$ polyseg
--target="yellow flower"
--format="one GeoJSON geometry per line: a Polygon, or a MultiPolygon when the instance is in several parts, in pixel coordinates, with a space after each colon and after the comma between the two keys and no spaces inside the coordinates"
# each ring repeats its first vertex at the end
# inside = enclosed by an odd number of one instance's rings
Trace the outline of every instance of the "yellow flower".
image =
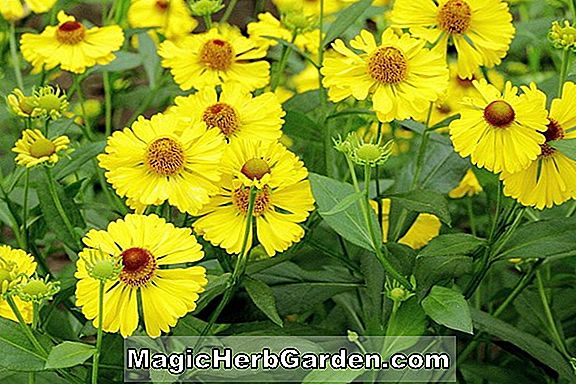
{"type": "Polygon", "coordinates": [[[40,130],[36,129],[32,130],[28,129],[22,132],[22,138],[17,141],[12,149],[12,151],[18,154],[15,159],[17,164],[29,168],[45,162],[52,164],[56,163],[59,159],[58,153],[67,149],[70,142],[67,136],[60,136],[54,139],[47,139],[40,130]]]}
{"type": "Polygon", "coordinates": [[[176,42],[166,41],[161,44],[158,52],[162,59],[162,66],[170,69],[176,83],[184,90],[193,88],[200,89],[207,86],[215,86],[227,82],[237,82],[252,90],[266,86],[269,81],[269,63],[261,59],[266,55],[266,50],[259,46],[253,41],[243,36],[237,28],[225,24],[211,29],[207,32],[184,37],[176,42]]]}
{"type": "MultiPolygon", "coordinates": [[[[293,37],[293,33],[286,25],[276,18],[271,13],[267,12],[258,15],[259,21],[250,23],[247,26],[248,33],[258,45],[267,47],[277,45],[278,41],[265,37],[268,36],[279,38],[291,42],[293,37]]],[[[320,36],[320,29],[313,29],[308,31],[298,32],[293,42],[296,47],[303,51],[307,51],[316,54],[318,51],[320,36]]]]}
{"type": "MultiPolygon", "coordinates": [[[[564,83],[562,97],[554,99],[551,104],[548,127],[544,134],[546,142],[541,145],[541,152],[537,159],[530,164],[528,168],[516,173],[502,172],[501,177],[504,183],[504,194],[518,200],[521,204],[539,209],[549,208],[576,197],[576,162],[548,144],[550,141],[576,138],[576,85],[571,82],[564,83]]],[[[544,95],[539,102],[545,105],[546,101],[544,95]]]]}
{"type": "MultiPolygon", "coordinates": [[[[319,16],[320,12],[320,0],[272,0],[272,1],[282,13],[299,12],[306,16],[319,16]]],[[[335,13],[349,5],[347,0],[324,0],[324,14],[329,15],[335,13]]]]}
{"type": "Polygon", "coordinates": [[[7,96],[7,103],[11,111],[17,116],[27,118],[31,117],[35,117],[38,115],[37,104],[37,100],[32,96],[25,96],[24,94],[20,89],[16,88],[12,92],[11,94],[7,96]]]}
{"type": "Polygon", "coordinates": [[[373,35],[364,30],[350,44],[353,48],[365,52],[359,55],[347,48],[340,39],[331,46],[344,57],[338,58],[326,58],[322,70],[324,76],[323,85],[328,88],[328,93],[331,100],[337,102],[351,96],[362,101],[372,94],[372,103],[379,119],[385,122],[395,119],[405,119],[418,116],[446,89],[448,80],[448,69],[441,55],[424,48],[425,41],[412,38],[407,34],[398,37],[391,28],[383,32],[381,45],[377,45],[373,35]]]}
{"type": "Polygon", "coordinates": [[[100,166],[106,170],[106,178],[120,196],[128,198],[128,203],[135,201],[131,206],[137,208],[142,205],[159,205],[165,201],[182,211],[195,215],[200,207],[209,201],[209,195],[218,190],[214,184],[220,177],[219,164],[224,148],[224,140],[217,130],[207,130],[205,123],[187,124],[176,116],[157,114],[149,120],[141,117],[129,128],[116,132],[110,136],[104,153],[98,156],[100,166]]]}
{"type": "Polygon", "coordinates": [[[507,3],[500,0],[439,0],[435,2],[430,0],[396,0],[391,15],[392,28],[410,28],[410,32],[416,37],[424,39],[431,43],[436,44],[436,49],[443,54],[447,53],[449,40],[453,43],[458,54],[458,74],[463,78],[470,78],[479,66],[484,66],[490,68],[500,63],[507,52],[515,31],[507,3]]]}
{"type": "Polygon", "coordinates": [[[195,309],[197,300],[207,283],[205,267],[200,266],[186,267],[187,263],[196,262],[203,258],[203,251],[189,228],[177,228],[155,215],[149,216],[130,214],[125,217],[109,224],[107,230],[90,230],[83,240],[86,247],[79,255],[75,276],[78,280],[76,291],[77,304],[88,319],[93,320],[95,326],[99,325],[98,310],[99,281],[89,275],[86,262],[101,254],[121,259],[122,269],[117,279],[105,282],[104,305],[104,314],[102,320],[102,329],[107,332],[120,332],[123,337],[131,336],[138,326],[141,312],[146,332],[150,337],[158,337],[163,332],[169,332],[170,328],[176,325],[178,319],[195,309]]]}
{"type": "Polygon", "coordinates": [[[45,13],[53,7],[57,0],[0,0],[0,14],[7,20],[12,22],[26,17],[31,11],[37,13],[45,13]]]}
{"type": "Polygon", "coordinates": [[[31,324],[33,311],[32,303],[25,302],[15,295],[12,294],[17,286],[33,275],[36,269],[36,264],[32,256],[20,249],[13,249],[9,246],[5,245],[0,245],[0,316],[11,320],[18,321],[17,317],[3,297],[6,293],[12,295],[16,305],[26,322],[31,324]]]}
{"type": "Polygon", "coordinates": [[[460,182],[458,186],[453,189],[449,192],[449,197],[454,199],[461,198],[465,196],[470,197],[479,194],[483,190],[479,182],[472,169],[469,169],[465,175],[460,182]]]}
{"type": "MultiPolygon", "coordinates": [[[[304,235],[304,230],[298,223],[303,222],[314,208],[314,202],[307,177],[308,173],[300,160],[279,143],[266,143],[250,140],[235,140],[228,147],[222,162],[223,177],[220,183],[221,187],[219,192],[200,212],[201,217],[194,223],[194,229],[208,241],[225,249],[230,253],[237,253],[241,251],[249,199],[250,185],[254,185],[257,190],[253,214],[256,228],[256,236],[268,255],[273,256],[277,252],[282,252],[294,243],[300,241],[304,235]]],[[[248,245],[252,243],[253,232],[250,232],[248,245]]]]}
{"type": "Polygon", "coordinates": [[[168,39],[176,39],[186,35],[193,31],[199,23],[191,16],[189,8],[184,0],[131,0],[131,4],[128,13],[128,21],[131,27],[138,28],[157,27],[162,34],[168,39]]]}
{"type": "Polygon", "coordinates": [[[111,62],[116,57],[112,52],[117,50],[123,45],[124,37],[121,27],[115,25],[100,27],[87,28],[70,16],[61,11],[58,15],[59,26],[49,26],[40,34],[24,33],[21,39],[21,50],[25,59],[32,64],[34,73],[40,72],[43,68],[47,70],[60,66],[61,69],[76,73],[83,73],[87,68],[98,64],[103,65],[111,62]]]}
{"type": "Polygon", "coordinates": [[[483,80],[472,82],[481,96],[466,99],[462,106],[461,117],[450,124],[450,135],[456,151],[463,157],[471,156],[471,161],[479,167],[483,167],[493,172],[498,173],[504,170],[512,173],[517,172],[528,167],[531,161],[536,159],[541,151],[540,144],[544,143],[545,137],[540,133],[546,131],[547,113],[543,105],[533,100],[541,94],[537,89],[524,89],[524,94],[518,97],[518,89],[507,82],[502,95],[494,86],[483,80]]]}
{"type": "Polygon", "coordinates": [[[216,128],[230,141],[240,138],[260,139],[264,141],[276,140],[281,136],[282,118],[285,114],[275,94],[271,92],[267,92],[255,97],[238,83],[224,83],[222,87],[222,91],[219,96],[213,87],[204,88],[194,94],[185,97],[181,96],[175,99],[176,106],[170,108],[169,112],[175,114],[192,125],[204,122],[208,128],[216,128]]]}

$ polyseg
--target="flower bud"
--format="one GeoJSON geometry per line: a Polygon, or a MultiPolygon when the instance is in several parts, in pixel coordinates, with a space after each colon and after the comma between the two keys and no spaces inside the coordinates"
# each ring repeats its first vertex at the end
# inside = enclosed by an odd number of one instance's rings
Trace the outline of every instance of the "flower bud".
{"type": "Polygon", "coordinates": [[[197,0],[190,4],[190,7],[192,15],[202,17],[209,16],[213,14],[218,12],[224,8],[224,5],[222,5],[221,0],[197,0]]]}

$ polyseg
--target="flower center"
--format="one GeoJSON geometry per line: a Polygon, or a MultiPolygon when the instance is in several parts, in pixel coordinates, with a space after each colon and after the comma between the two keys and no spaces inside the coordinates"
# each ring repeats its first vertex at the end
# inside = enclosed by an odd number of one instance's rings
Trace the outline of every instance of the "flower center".
{"type": "Polygon", "coordinates": [[[237,130],[239,123],[238,115],[233,107],[224,103],[217,103],[207,108],[204,112],[202,117],[204,122],[207,124],[208,128],[218,128],[225,136],[229,136],[237,130]]]}
{"type": "Polygon", "coordinates": [[[61,101],[59,97],[53,93],[49,93],[41,96],[37,98],[38,105],[39,107],[48,111],[56,110],[60,109],[61,105],[61,101]]]}
{"type": "MultiPolygon", "coordinates": [[[[257,217],[263,214],[268,208],[270,204],[270,194],[268,188],[264,187],[262,190],[258,190],[255,198],[253,212],[253,216],[257,217]]],[[[246,187],[242,187],[233,191],[232,199],[233,203],[242,213],[246,214],[248,210],[250,192],[250,188],[246,187]]]]}
{"type": "Polygon", "coordinates": [[[501,128],[505,128],[509,126],[514,120],[515,116],[515,112],[510,104],[505,101],[501,100],[497,100],[490,103],[484,110],[484,117],[485,121],[494,127],[501,128]]]}
{"type": "Polygon", "coordinates": [[[22,291],[26,294],[33,296],[41,295],[47,292],[49,288],[49,287],[44,281],[40,280],[30,280],[22,289],[22,291]]]}
{"type": "Polygon", "coordinates": [[[172,175],[180,171],[184,167],[185,159],[185,154],[181,144],[170,138],[160,138],[151,143],[148,147],[146,154],[145,161],[150,170],[159,175],[167,176],[172,175]]]}
{"type": "Polygon", "coordinates": [[[374,161],[380,158],[382,154],[382,152],[379,146],[374,144],[364,144],[359,147],[357,151],[357,155],[360,159],[365,161],[368,162],[374,161]]]}
{"type": "Polygon", "coordinates": [[[140,287],[146,284],[154,275],[157,268],[155,257],[147,250],[142,248],[135,247],[127,249],[121,253],[122,263],[123,268],[119,278],[122,282],[133,287],[140,287]]]}
{"type": "Polygon", "coordinates": [[[76,21],[67,21],[59,26],[56,33],[57,40],[61,43],[71,45],[77,44],[83,40],[85,35],[85,30],[84,26],[80,23],[76,21]]]}
{"type": "Polygon", "coordinates": [[[541,147],[541,155],[539,156],[545,157],[549,156],[555,153],[556,149],[549,145],[548,142],[564,138],[565,134],[563,129],[556,120],[549,118],[549,122],[547,130],[542,134],[545,136],[546,142],[540,145],[541,147]]]}
{"type": "Polygon", "coordinates": [[[462,34],[467,30],[470,24],[471,14],[471,9],[468,3],[463,0],[448,0],[442,7],[438,13],[437,17],[437,21],[441,29],[451,34],[462,34]]]}
{"type": "Polygon", "coordinates": [[[170,5],[168,0],[157,0],[155,4],[156,8],[161,12],[165,12],[169,7],[169,5],[170,5]]]}
{"type": "Polygon", "coordinates": [[[473,80],[475,80],[475,76],[474,75],[471,79],[463,78],[459,77],[461,76],[457,76],[456,79],[460,87],[461,86],[463,88],[469,88],[473,87],[473,80]]]}
{"type": "Polygon", "coordinates": [[[205,43],[200,52],[200,58],[202,63],[206,66],[213,69],[225,71],[225,70],[229,69],[233,61],[235,54],[232,45],[226,41],[218,39],[213,39],[205,43]]]}
{"type": "Polygon", "coordinates": [[[251,180],[255,179],[260,180],[265,174],[269,174],[271,170],[268,164],[264,159],[254,158],[247,161],[243,166],[241,170],[242,174],[243,174],[251,180]]]}
{"type": "Polygon", "coordinates": [[[368,73],[374,80],[388,84],[395,84],[405,80],[407,73],[407,61],[405,56],[399,49],[392,47],[380,47],[370,55],[368,62],[368,73]]]}
{"type": "Polygon", "coordinates": [[[39,138],[33,142],[30,147],[29,151],[31,156],[37,158],[41,158],[46,156],[50,156],[55,153],[56,147],[53,142],[45,138],[39,138]]]}

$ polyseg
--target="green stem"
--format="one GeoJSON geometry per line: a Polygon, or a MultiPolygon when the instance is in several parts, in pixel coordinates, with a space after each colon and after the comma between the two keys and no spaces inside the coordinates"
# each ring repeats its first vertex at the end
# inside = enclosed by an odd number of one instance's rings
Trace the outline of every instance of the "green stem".
{"type": "Polygon", "coordinates": [[[205,25],[207,31],[211,29],[212,27],[212,20],[211,15],[204,15],[203,18],[205,25]]]}
{"type": "Polygon", "coordinates": [[[84,100],[82,88],[82,82],[79,75],[74,77],[75,88],[78,96],[78,100],[80,104],[81,109],[83,118],[83,123],[82,125],[84,134],[89,141],[93,141],[94,139],[92,132],[91,125],[86,113],[84,100]]]}
{"type": "Polygon", "coordinates": [[[468,195],[467,200],[467,207],[471,232],[472,232],[472,235],[476,236],[477,232],[476,230],[475,219],[472,202],[472,197],[468,195]]]}
{"type": "Polygon", "coordinates": [[[10,51],[16,79],[18,87],[23,91],[24,87],[19,58],[17,49],[15,23],[11,21],[10,26],[9,41],[10,47],[10,51]]]}
{"type": "Polygon", "coordinates": [[[28,209],[29,182],[29,168],[26,168],[25,172],[24,185],[23,207],[22,216],[22,231],[23,241],[25,246],[24,250],[28,250],[28,244],[29,240],[27,223],[28,209]]]}
{"type": "Polygon", "coordinates": [[[433,103],[431,102],[428,110],[425,129],[422,134],[421,140],[416,161],[416,167],[411,187],[412,190],[419,188],[419,180],[423,165],[427,146],[429,139],[430,132],[429,129],[429,124],[433,106],[433,103]]]}
{"type": "Polygon", "coordinates": [[[102,329],[103,318],[104,296],[104,292],[105,282],[101,280],[99,284],[98,301],[98,325],[96,345],[96,350],[93,357],[92,378],[91,384],[98,384],[98,375],[100,352],[101,354],[102,338],[103,334],[102,329]]]}
{"type": "MultiPolygon", "coordinates": [[[[280,81],[280,78],[286,66],[288,58],[292,50],[291,46],[283,45],[282,52],[279,62],[278,62],[274,72],[273,77],[271,80],[271,90],[273,93],[276,89],[280,81]]],[[[297,35],[294,33],[290,42],[292,44],[293,44],[297,35]]]]}
{"type": "Polygon", "coordinates": [[[105,136],[107,137],[111,135],[112,129],[112,97],[110,75],[106,70],[103,74],[103,83],[105,95],[105,136]]]}
{"type": "Polygon", "coordinates": [[[557,96],[558,98],[562,96],[562,91],[565,80],[567,74],[567,70],[569,65],[570,59],[570,51],[568,48],[564,48],[562,56],[561,70],[560,70],[557,96]]]}
{"type": "Polygon", "coordinates": [[[541,271],[537,270],[536,273],[536,281],[539,294],[544,310],[545,315],[547,323],[548,323],[546,327],[550,334],[551,339],[553,340],[557,347],[567,358],[571,357],[567,350],[556,324],[551,309],[549,305],[547,296],[545,292],[544,287],[543,280],[541,275],[541,271]]]}
{"type": "Polygon", "coordinates": [[[74,241],[74,245],[78,245],[77,242],[77,238],[76,233],[72,224],[66,213],[58,195],[50,169],[51,168],[45,167],[48,181],[48,188],[54,204],[69,233],[74,241]]]}
{"type": "Polygon", "coordinates": [[[45,358],[47,355],[46,351],[44,348],[39,342],[28,325],[25,321],[14,300],[12,296],[8,295],[6,298],[6,300],[16,317],[22,329],[26,336],[39,353],[41,353],[45,358]]]}
{"type": "Polygon", "coordinates": [[[238,0],[231,0],[228,6],[227,7],[225,12],[220,21],[220,23],[224,23],[228,20],[237,4],[238,0]]]}

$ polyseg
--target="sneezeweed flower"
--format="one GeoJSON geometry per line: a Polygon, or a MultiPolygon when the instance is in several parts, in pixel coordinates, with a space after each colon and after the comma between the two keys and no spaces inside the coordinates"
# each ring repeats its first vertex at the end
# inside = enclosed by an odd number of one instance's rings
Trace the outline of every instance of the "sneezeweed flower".
{"type": "Polygon", "coordinates": [[[483,189],[474,173],[472,169],[469,169],[461,180],[458,186],[453,189],[448,193],[449,197],[455,199],[462,198],[466,196],[471,197],[480,193],[483,189]]]}
{"type": "Polygon", "coordinates": [[[358,165],[367,165],[371,166],[382,165],[387,161],[392,151],[393,141],[389,141],[383,144],[379,143],[380,137],[366,143],[357,133],[349,133],[344,141],[340,138],[334,140],[335,148],[346,155],[350,160],[358,165]]]}
{"type": "Polygon", "coordinates": [[[247,90],[238,83],[222,84],[222,91],[219,96],[214,88],[204,88],[192,95],[177,97],[175,101],[175,106],[170,108],[169,113],[173,113],[193,125],[204,122],[208,128],[216,128],[229,141],[245,138],[259,139],[263,141],[269,141],[276,140],[281,136],[282,118],[285,114],[275,94],[267,92],[255,97],[247,90]]]}
{"type": "Polygon", "coordinates": [[[15,88],[12,93],[7,96],[7,103],[11,111],[17,116],[25,118],[33,118],[38,115],[37,106],[37,100],[32,96],[25,96],[21,89],[15,88]]]}
{"type": "Polygon", "coordinates": [[[53,139],[49,139],[44,136],[40,130],[36,129],[28,129],[22,132],[22,138],[17,141],[12,149],[13,152],[17,153],[15,160],[17,164],[29,168],[43,163],[50,164],[55,164],[59,159],[59,153],[67,149],[70,142],[68,136],[60,136],[53,139]]]}
{"type": "Polygon", "coordinates": [[[407,34],[398,37],[391,28],[384,31],[381,44],[377,45],[373,35],[364,30],[349,43],[354,48],[364,53],[358,54],[347,48],[339,38],[331,47],[343,56],[336,58],[326,58],[322,69],[324,86],[328,88],[328,95],[332,101],[337,102],[351,96],[358,100],[363,100],[370,96],[379,120],[385,122],[395,119],[405,119],[418,116],[446,89],[448,80],[448,68],[442,56],[438,53],[424,48],[425,41],[412,38],[407,34]]]}
{"type": "Polygon", "coordinates": [[[6,245],[0,245],[0,316],[11,320],[18,321],[16,316],[5,299],[7,295],[12,296],[17,307],[27,323],[31,323],[33,311],[32,304],[22,301],[19,297],[14,295],[19,285],[24,281],[35,273],[36,265],[32,256],[20,249],[14,249],[6,245]]]}
{"type": "Polygon", "coordinates": [[[515,31],[507,3],[501,0],[488,0],[484,1],[470,0],[396,0],[391,15],[392,28],[409,28],[412,35],[436,45],[436,50],[446,54],[448,43],[454,43],[458,56],[458,74],[464,78],[470,78],[479,66],[484,66],[490,68],[500,63],[507,52],[515,31]]]}
{"type": "Polygon", "coordinates": [[[190,33],[197,27],[198,23],[191,15],[188,6],[184,0],[131,0],[130,6],[128,12],[128,21],[131,27],[140,28],[154,27],[168,39],[177,39],[190,33]]]}
{"type": "MultiPolygon", "coordinates": [[[[540,145],[541,151],[538,157],[525,169],[516,173],[502,172],[501,177],[504,183],[504,194],[518,200],[521,204],[539,209],[549,208],[555,205],[561,204],[570,199],[576,198],[576,162],[557,149],[553,148],[549,143],[555,141],[576,138],[576,85],[571,82],[566,82],[563,87],[562,97],[554,99],[551,104],[547,128],[543,133],[546,141],[540,145]]],[[[539,102],[544,106],[546,102],[546,97],[542,94],[539,102]]]]}
{"type": "Polygon", "coordinates": [[[33,93],[33,97],[37,106],[37,116],[40,117],[55,120],[61,117],[68,110],[69,104],[66,94],[58,87],[54,87],[49,85],[35,89],[33,93]]]}
{"type": "Polygon", "coordinates": [[[31,11],[35,13],[44,13],[48,11],[53,7],[57,0],[2,0],[0,10],[0,14],[8,21],[16,21],[22,19],[28,15],[31,11]]]}
{"type": "Polygon", "coordinates": [[[60,288],[60,282],[51,282],[48,277],[43,279],[38,277],[32,277],[25,282],[17,286],[16,291],[19,298],[26,302],[40,303],[47,300],[51,300],[55,294],[59,292],[60,288]]]}
{"type": "Polygon", "coordinates": [[[512,173],[517,172],[528,167],[531,161],[536,159],[541,151],[540,145],[544,143],[545,139],[542,132],[546,131],[547,119],[547,112],[541,103],[533,102],[540,92],[535,89],[524,89],[524,94],[518,96],[518,89],[507,82],[502,95],[496,88],[483,80],[473,82],[481,97],[474,97],[466,99],[462,106],[460,118],[451,122],[450,127],[450,135],[456,151],[463,157],[471,157],[472,163],[496,173],[503,171],[512,173]]]}
{"type": "Polygon", "coordinates": [[[223,5],[221,0],[195,0],[189,4],[191,11],[192,15],[202,17],[210,16],[222,10],[225,6],[223,5]]]}
{"type": "Polygon", "coordinates": [[[219,164],[224,150],[224,141],[218,130],[208,130],[203,122],[188,124],[175,115],[156,114],[149,120],[141,117],[129,128],[115,132],[108,139],[104,154],[98,155],[99,165],[106,170],[105,175],[108,181],[120,196],[128,198],[128,203],[134,208],[150,205],[159,205],[166,201],[180,210],[195,215],[203,204],[208,203],[210,194],[219,191],[215,184],[220,178],[219,164]]]}
{"type": "Polygon", "coordinates": [[[572,51],[576,51],[576,29],[565,19],[562,27],[558,21],[554,21],[550,30],[548,34],[548,38],[554,47],[558,49],[571,49],[572,51]]]}
{"type": "MultiPolygon", "coordinates": [[[[249,201],[250,188],[256,188],[255,202],[253,213],[257,238],[269,256],[285,251],[292,244],[301,240],[304,235],[304,230],[298,223],[303,222],[314,208],[314,201],[307,177],[308,173],[302,162],[282,145],[275,142],[266,143],[250,140],[235,140],[228,146],[221,165],[223,172],[219,193],[199,212],[200,217],[194,224],[195,231],[213,244],[221,247],[232,254],[241,252],[249,201]]],[[[253,233],[250,231],[248,244],[252,244],[253,233]]]]}
{"type": "Polygon", "coordinates": [[[48,26],[41,34],[26,33],[21,36],[21,50],[24,58],[33,65],[33,73],[37,73],[43,69],[48,70],[59,66],[63,70],[79,74],[84,73],[86,69],[97,64],[104,65],[115,59],[113,52],[119,49],[123,45],[124,37],[121,27],[115,25],[87,28],[73,17],[67,15],[61,11],[58,15],[58,26],[48,26]]]}
{"type": "Polygon", "coordinates": [[[382,140],[388,139],[392,142],[390,150],[392,155],[396,155],[410,151],[410,145],[414,136],[413,132],[400,126],[398,126],[393,129],[392,125],[387,123],[382,123],[374,122],[370,125],[361,127],[356,130],[356,135],[365,142],[370,142],[377,141],[379,132],[382,140]]]}
{"type": "Polygon", "coordinates": [[[102,329],[107,332],[119,332],[124,338],[132,335],[138,327],[141,314],[146,332],[150,337],[157,337],[177,324],[178,319],[195,309],[197,300],[207,283],[205,267],[199,266],[189,267],[187,264],[196,262],[203,258],[203,251],[189,228],[177,228],[155,215],[140,215],[130,214],[125,217],[109,224],[106,230],[90,230],[83,240],[86,247],[80,252],[75,275],[78,280],[76,287],[76,300],[83,313],[97,327],[100,321],[98,317],[98,293],[100,280],[93,277],[94,270],[89,271],[90,260],[103,260],[102,253],[112,260],[121,259],[121,270],[117,278],[107,279],[104,286],[104,314],[102,320],[102,329]]]}
{"type": "Polygon", "coordinates": [[[236,27],[226,24],[222,24],[204,33],[190,35],[176,41],[166,41],[161,44],[158,52],[162,59],[162,66],[170,69],[176,83],[184,90],[188,90],[192,88],[200,89],[208,86],[213,87],[228,82],[238,82],[250,90],[252,90],[266,86],[269,81],[269,74],[270,64],[263,59],[266,54],[266,49],[257,45],[254,41],[243,36],[236,27]]]}
{"type": "MultiPolygon", "coordinates": [[[[274,0],[272,1],[282,13],[300,13],[306,16],[319,16],[321,8],[320,5],[320,0],[274,0]]],[[[349,6],[349,2],[345,0],[324,0],[324,15],[331,15],[348,6],[349,6]]]]}

